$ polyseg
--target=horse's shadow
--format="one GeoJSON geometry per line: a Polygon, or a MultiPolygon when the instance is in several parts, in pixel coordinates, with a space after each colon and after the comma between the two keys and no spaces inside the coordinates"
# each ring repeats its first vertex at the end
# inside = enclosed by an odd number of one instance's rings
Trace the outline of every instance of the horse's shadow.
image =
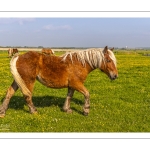
{"type": "MultiPolygon", "coordinates": [[[[40,108],[42,107],[44,110],[44,107],[58,106],[59,107],[61,111],[63,111],[62,108],[64,104],[65,100],[65,98],[61,97],[47,96],[37,97],[33,96],[32,99],[33,103],[35,107],[40,108]]],[[[11,99],[8,107],[12,109],[16,109],[14,110],[20,109],[24,110],[24,105],[26,105],[26,102],[24,98],[20,96],[13,96],[11,99]]],[[[75,98],[72,98],[72,102],[73,102],[78,105],[83,105],[83,101],[80,100],[75,98]]],[[[82,114],[82,112],[73,107],[70,108],[80,114],[82,114]]],[[[3,100],[4,99],[0,100],[3,101],[3,100]]]]}

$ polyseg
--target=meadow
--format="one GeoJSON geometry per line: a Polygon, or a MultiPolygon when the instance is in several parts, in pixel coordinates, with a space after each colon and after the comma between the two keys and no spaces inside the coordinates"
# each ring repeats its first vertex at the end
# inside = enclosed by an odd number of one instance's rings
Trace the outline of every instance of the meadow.
{"type": "MultiPolygon", "coordinates": [[[[35,84],[33,95],[33,102],[38,110],[38,114],[34,115],[30,114],[27,106],[20,90],[18,90],[12,98],[10,102],[9,107],[4,118],[0,118],[0,132],[70,132],[97,132],[101,133],[110,132],[150,132],[150,57],[149,55],[150,51],[142,50],[115,50],[115,55],[117,59],[117,64],[118,68],[119,76],[116,80],[112,81],[103,73],[99,69],[95,70],[89,74],[85,84],[90,93],[90,112],[88,116],[82,116],[82,108],[84,101],[84,97],[80,93],[76,92],[75,93],[71,103],[71,107],[73,110],[73,114],[68,114],[62,111],[62,107],[64,103],[67,93],[67,89],[51,89],[44,86],[37,82],[35,84]]],[[[10,57],[9,59],[6,51],[0,51],[0,104],[1,104],[8,88],[11,84],[13,80],[9,67],[10,57]]],[[[56,51],[56,55],[61,55],[63,52],[56,51]]]]}

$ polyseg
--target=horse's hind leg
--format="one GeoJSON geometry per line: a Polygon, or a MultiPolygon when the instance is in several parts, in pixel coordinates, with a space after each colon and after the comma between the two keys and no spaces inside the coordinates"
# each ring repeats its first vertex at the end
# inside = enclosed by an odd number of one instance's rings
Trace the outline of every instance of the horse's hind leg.
{"type": "Polygon", "coordinates": [[[5,97],[1,106],[0,107],[0,117],[4,117],[9,104],[11,98],[17,90],[18,89],[18,85],[16,84],[15,79],[12,84],[8,89],[5,97]]]}
{"type": "Polygon", "coordinates": [[[26,101],[29,108],[30,113],[35,114],[33,113],[37,113],[37,110],[32,101],[32,95],[24,95],[24,97],[26,101]]]}
{"type": "Polygon", "coordinates": [[[63,108],[64,111],[68,113],[71,113],[72,111],[70,108],[70,102],[72,97],[74,93],[74,89],[70,88],[68,88],[68,92],[67,95],[63,108]]]}
{"type": "Polygon", "coordinates": [[[37,110],[32,101],[32,93],[34,85],[34,80],[33,82],[29,81],[31,82],[26,82],[26,85],[28,89],[31,93],[26,94],[28,93],[25,94],[22,92],[26,101],[29,108],[30,113],[35,114],[33,113],[37,113],[37,110]],[[28,83],[30,84],[27,84],[28,83]]]}

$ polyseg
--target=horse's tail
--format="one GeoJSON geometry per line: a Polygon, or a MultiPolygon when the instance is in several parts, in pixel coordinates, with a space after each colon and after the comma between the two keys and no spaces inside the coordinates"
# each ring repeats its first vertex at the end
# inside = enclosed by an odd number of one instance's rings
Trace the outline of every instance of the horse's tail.
{"type": "Polygon", "coordinates": [[[24,81],[21,77],[17,69],[16,64],[17,61],[19,57],[16,53],[16,55],[14,55],[10,62],[10,70],[12,74],[14,79],[21,90],[24,95],[31,95],[31,93],[27,87],[24,81]]]}

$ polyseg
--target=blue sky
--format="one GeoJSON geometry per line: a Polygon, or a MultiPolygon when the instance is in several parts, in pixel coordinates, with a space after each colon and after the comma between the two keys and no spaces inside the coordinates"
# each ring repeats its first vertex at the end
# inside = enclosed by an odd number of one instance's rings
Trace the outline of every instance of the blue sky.
{"type": "Polygon", "coordinates": [[[132,48],[137,47],[150,47],[150,18],[91,18],[46,18],[0,18],[0,46],[32,46],[55,47],[103,47],[107,45],[110,47],[125,47],[127,46],[132,48]]]}

